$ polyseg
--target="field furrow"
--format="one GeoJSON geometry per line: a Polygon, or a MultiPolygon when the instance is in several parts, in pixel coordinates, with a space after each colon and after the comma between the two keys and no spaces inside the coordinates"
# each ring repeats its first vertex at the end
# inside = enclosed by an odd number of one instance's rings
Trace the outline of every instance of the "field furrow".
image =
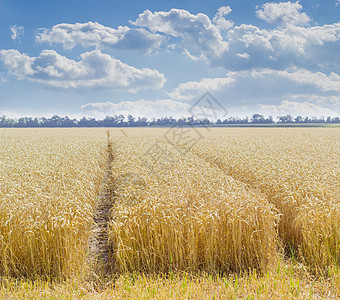
{"type": "Polygon", "coordinates": [[[179,271],[238,272],[254,268],[263,271],[277,258],[277,238],[276,227],[278,216],[276,211],[261,194],[256,193],[215,167],[193,155],[183,156],[164,140],[149,138],[117,138],[113,140],[114,150],[114,160],[112,166],[115,201],[112,211],[109,236],[114,248],[115,258],[115,267],[118,272],[146,271],[151,273],[179,271]]]}
{"type": "Polygon", "coordinates": [[[287,253],[291,256],[298,257],[315,271],[325,273],[329,265],[340,265],[340,169],[339,164],[340,150],[340,138],[336,130],[334,134],[323,136],[307,136],[296,132],[281,136],[260,135],[250,136],[211,137],[199,142],[193,150],[196,155],[215,166],[219,167],[225,173],[266,195],[269,201],[274,204],[281,214],[279,226],[279,233],[287,253]]]}

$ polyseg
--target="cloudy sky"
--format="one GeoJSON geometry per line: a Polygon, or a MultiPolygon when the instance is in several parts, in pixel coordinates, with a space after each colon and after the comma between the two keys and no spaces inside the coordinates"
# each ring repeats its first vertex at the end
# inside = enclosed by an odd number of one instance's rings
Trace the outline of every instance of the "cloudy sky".
{"type": "Polygon", "coordinates": [[[24,115],[33,116],[68,115],[72,117],[91,116],[99,118],[115,114],[130,114],[149,117],[170,116],[178,117],[190,115],[192,106],[203,95],[208,91],[231,116],[242,116],[257,113],[276,116],[286,114],[310,116],[340,116],[340,0],[307,0],[282,2],[278,1],[270,2],[254,0],[204,0],[126,1],[104,0],[72,0],[45,1],[0,0],[0,114],[15,117],[24,115]]]}

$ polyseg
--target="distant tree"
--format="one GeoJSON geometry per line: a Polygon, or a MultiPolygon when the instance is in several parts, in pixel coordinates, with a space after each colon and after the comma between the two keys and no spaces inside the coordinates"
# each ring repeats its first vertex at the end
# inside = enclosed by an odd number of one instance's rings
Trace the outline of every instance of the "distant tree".
{"type": "Polygon", "coordinates": [[[127,121],[128,125],[128,126],[133,127],[135,124],[135,120],[133,116],[129,114],[128,117],[128,123],[127,121]]]}
{"type": "Polygon", "coordinates": [[[98,123],[96,119],[94,118],[88,118],[87,121],[87,126],[85,127],[98,127],[98,123]]]}
{"type": "Polygon", "coordinates": [[[274,123],[273,117],[271,116],[270,116],[264,120],[265,124],[270,124],[274,123]]]}
{"type": "Polygon", "coordinates": [[[16,128],[17,127],[26,127],[26,118],[22,118],[24,117],[20,118],[17,120],[16,128]]]}
{"type": "MultiPolygon", "coordinates": [[[[215,122],[213,122],[208,119],[196,119],[192,116],[185,118],[176,119],[172,117],[164,117],[150,120],[140,117],[136,118],[129,114],[126,121],[124,115],[107,116],[101,120],[97,120],[94,118],[88,118],[84,117],[79,120],[69,118],[68,116],[62,117],[55,115],[50,118],[43,117],[39,118],[23,117],[16,119],[7,118],[4,115],[0,117],[0,127],[81,127],[124,127],[147,126],[186,126],[191,125],[208,126],[214,124],[269,124],[274,123],[272,115],[266,118],[260,114],[254,114],[249,121],[249,117],[240,118],[231,116],[224,120],[223,121],[219,119],[215,122]]],[[[278,116],[278,123],[340,123],[340,117],[323,117],[319,118],[315,117],[306,117],[298,116],[294,118],[290,115],[278,116]]]]}
{"type": "Polygon", "coordinates": [[[283,116],[279,116],[278,118],[280,123],[293,123],[294,121],[292,116],[290,115],[287,115],[283,116]]]}
{"type": "Polygon", "coordinates": [[[117,118],[116,119],[118,126],[123,126],[125,122],[124,121],[125,118],[124,115],[119,115],[115,117],[117,118]]]}
{"type": "Polygon", "coordinates": [[[303,117],[299,115],[300,116],[295,117],[294,119],[295,123],[302,123],[304,119],[303,118],[303,117]]]}
{"type": "Polygon", "coordinates": [[[6,117],[4,114],[2,117],[1,115],[0,122],[0,127],[12,127],[16,126],[17,122],[17,121],[13,119],[7,118],[6,117]]]}
{"type": "Polygon", "coordinates": [[[78,123],[77,125],[80,127],[97,127],[99,125],[97,120],[94,118],[89,118],[83,117],[78,123]]]}
{"type": "Polygon", "coordinates": [[[254,114],[252,117],[251,122],[257,124],[259,124],[264,123],[264,119],[265,120],[263,115],[259,114],[254,114]]]}
{"type": "Polygon", "coordinates": [[[101,120],[100,122],[100,126],[105,127],[114,127],[118,126],[117,117],[116,115],[112,117],[108,116],[106,116],[105,119],[101,120]]]}
{"type": "Polygon", "coordinates": [[[5,127],[6,123],[6,116],[4,115],[0,117],[0,125],[1,127],[5,127]]]}
{"type": "Polygon", "coordinates": [[[303,121],[305,123],[311,123],[312,121],[309,117],[305,117],[303,121]]]}
{"type": "Polygon", "coordinates": [[[208,119],[207,118],[199,120],[199,125],[209,126],[210,124],[214,124],[208,119]]]}
{"type": "Polygon", "coordinates": [[[31,127],[39,127],[40,126],[40,122],[38,118],[36,116],[33,121],[33,126],[31,127]]]}
{"type": "Polygon", "coordinates": [[[137,117],[139,118],[135,121],[135,125],[138,126],[148,126],[148,123],[147,118],[143,118],[137,117]]]}
{"type": "Polygon", "coordinates": [[[332,119],[332,123],[340,123],[340,118],[338,117],[336,117],[332,119]]]}
{"type": "Polygon", "coordinates": [[[76,127],[77,125],[77,121],[76,119],[70,120],[68,116],[65,117],[60,119],[61,127],[76,127]]]}

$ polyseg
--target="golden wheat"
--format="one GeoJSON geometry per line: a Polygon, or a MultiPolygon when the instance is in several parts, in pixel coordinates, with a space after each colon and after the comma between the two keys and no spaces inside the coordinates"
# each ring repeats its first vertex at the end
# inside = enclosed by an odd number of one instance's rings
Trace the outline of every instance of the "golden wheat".
{"type": "Polygon", "coordinates": [[[123,138],[112,141],[118,147],[114,153],[113,174],[113,181],[115,193],[115,202],[112,212],[109,237],[114,248],[116,269],[120,271],[170,272],[174,270],[221,272],[237,272],[254,268],[264,271],[276,256],[276,233],[277,213],[262,195],[252,192],[243,184],[236,181],[219,170],[193,155],[182,155],[164,140],[123,138]],[[149,160],[151,151],[155,147],[161,156],[155,161],[149,160]]]}
{"type": "Polygon", "coordinates": [[[236,179],[246,183],[253,189],[257,189],[268,197],[269,201],[277,207],[282,215],[279,225],[279,232],[287,251],[292,255],[299,254],[301,259],[316,271],[326,272],[329,265],[340,263],[340,216],[339,212],[340,200],[340,170],[339,166],[340,152],[340,145],[339,130],[319,132],[316,136],[307,135],[293,130],[276,135],[271,134],[270,130],[262,130],[248,135],[243,132],[243,136],[230,134],[236,131],[229,130],[230,137],[214,137],[208,138],[198,144],[194,151],[198,156],[215,165],[236,179]]]}
{"type": "Polygon", "coordinates": [[[207,137],[190,149],[196,154],[182,152],[189,144],[174,148],[161,138],[169,129],[125,129],[110,129],[111,136],[126,136],[112,139],[115,145],[112,183],[115,190],[115,204],[111,217],[110,240],[115,251],[116,271],[153,271],[158,273],[150,276],[144,274],[126,273],[116,277],[114,283],[102,289],[72,272],[77,268],[82,270],[94,204],[103,175],[106,159],[106,130],[99,129],[0,129],[0,299],[40,299],[47,298],[98,299],[193,298],[197,299],[220,298],[247,298],[251,299],[286,298],[306,299],[339,298],[340,293],[339,256],[339,129],[282,129],[205,129],[198,129],[207,137]],[[310,276],[307,269],[295,260],[278,259],[276,264],[270,264],[276,257],[278,241],[275,225],[278,221],[277,211],[267,200],[276,206],[282,215],[278,226],[280,235],[288,251],[297,251],[302,262],[323,273],[328,272],[326,278],[310,276]],[[12,279],[1,275],[27,276],[42,275],[49,280],[12,279]],[[49,277],[71,274],[66,281],[51,281],[49,277]],[[222,277],[211,273],[231,271],[230,276],[222,277]],[[199,276],[175,271],[203,271],[199,276]],[[247,267],[267,271],[262,276],[247,267]],[[167,150],[158,156],[154,146],[167,150]],[[247,273],[236,274],[232,272],[243,270],[247,273]],[[163,140],[158,144],[153,137],[163,140]]]}
{"type": "Polygon", "coordinates": [[[105,145],[105,139],[81,137],[48,137],[34,136],[28,137],[23,135],[16,137],[2,137],[0,141],[0,274],[16,276],[44,276],[51,277],[65,275],[72,272],[83,261],[88,237],[88,233],[92,220],[92,211],[102,178],[106,160],[105,145]]]}

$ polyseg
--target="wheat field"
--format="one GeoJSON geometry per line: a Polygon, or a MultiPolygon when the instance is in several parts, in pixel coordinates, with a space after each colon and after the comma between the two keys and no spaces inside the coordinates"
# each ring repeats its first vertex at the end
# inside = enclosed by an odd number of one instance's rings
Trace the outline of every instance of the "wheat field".
{"type": "Polygon", "coordinates": [[[0,299],[170,299],[244,299],[313,299],[338,298],[340,294],[340,166],[340,128],[206,128],[197,128],[29,129],[0,129],[0,299]],[[109,274],[97,273],[88,264],[90,254],[88,246],[102,189],[108,189],[112,207],[108,215],[107,234],[102,241],[110,251],[109,263],[111,267],[109,274]],[[104,175],[109,169],[110,175],[107,179],[104,175]]]}
{"type": "Polygon", "coordinates": [[[170,270],[193,271],[203,270],[207,272],[236,272],[255,268],[263,272],[276,255],[276,227],[278,215],[274,207],[262,196],[251,191],[243,184],[226,175],[217,168],[190,154],[182,157],[180,153],[163,141],[158,142],[156,146],[167,152],[162,157],[163,161],[148,168],[147,153],[157,142],[153,139],[136,139],[121,138],[112,141],[120,147],[114,152],[113,173],[113,184],[115,193],[109,237],[114,248],[115,260],[118,271],[128,271],[166,272],[170,270]]]}
{"type": "Polygon", "coordinates": [[[266,195],[269,202],[275,205],[281,214],[281,219],[279,225],[279,234],[289,255],[293,253],[302,261],[316,272],[327,273],[327,266],[340,263],[340,169],[339,165],[340,151],[340,139],[338,130],[329,129],[327,133],[319,137],[323,130],[315,131],[316,135],[295,134],[293,129],[282,136],[261,136],[255,135],[244,138],[234,137],[214,138],[208,139],[196,145],[194,150],[197,155],[213,164],[234,178],[246,183],[253,189],[257,190],[266,195]],[[208,146],[214,144],[214,148],[208,146]]]}
{"type": "Polygon", "coordinates": [[[75,137],[71,135],[59,137],[47,136],[24,135],[18,136],[3,136],[0,141],[0,245],[0,274],[15,276],[36,276],[59,277],[75,270],[85,254],[85,248],[88,238],[89,228],[92,222],[92,212],[102,179],[105,165],[105,139],[89,137],[75,137]]]}

